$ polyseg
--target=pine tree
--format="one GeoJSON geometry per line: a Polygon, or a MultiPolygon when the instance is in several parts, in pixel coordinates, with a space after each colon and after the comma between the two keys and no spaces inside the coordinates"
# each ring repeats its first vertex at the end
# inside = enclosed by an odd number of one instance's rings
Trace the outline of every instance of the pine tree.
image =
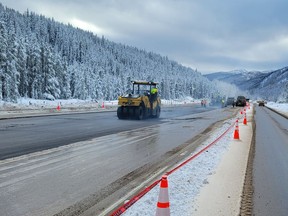
{"type": "Polygon", "coordinates": [[[28,80],[27,61],[27,54],[26,47],[27,45],[24,39],[22,39],[24,38],[20,39],[18,48],[17,53],[17,71],[19,72],[20,76],[18,90],[21,97],[27,97],[28,87],[28,80]]]}
{"type": "Polygon", "coordinates": [[[7,67],[6,69],[7,55],[7,34],[6,27],[3,21],[0,20],[0,99],[4,99],[7,98],[6,91],[7,87],[6,80],[6,75],[7,67]]]}
{"type": "Polygon", "coordinates": [[[19,97],[18,87],[20,80],[20,75],[18,71],[17,70],[17,54],[18,44],[17,44],[14,26],[10,23],[9,30],[10,36],[8,40],[7,41],[7,52],[6,50],[7,56],[5,70],[4,69],[5,77],[5,83],[6,87],[5,92],[6,90],[5,96],[6,94],[5,100],[10,101],[16,102],[18,97],[19,97]]]}
{"type": "Polygon", "coordinates": [[[40,73],[41,69],[40,47],[34,35],[30,35],[32,40],[28,45],[29,49],[27,52],[27,57],[28,83],[28,94],[27,92],[28,97],[37,99],[41,98],[42,94],[41,95],[42,84],[43,80],[40,73]]]}
{"type": "MultiPolygon", "coordinates": [[[[60,69],[56,67],[56,60],[55,60],[50,47],[45,44],[41,47],[40,57],[41,55],[41,59],[42,77],[43,81],[41,93],[48,94],[54,96],[55,98],[59,98],[60,96],[60,92],[58,78],[56,75],[55,69],[59,70],[60,69]]],[[[61,65],[57,65],[58,67],[61,65]]]]}
{"type": "Polygon", "coordinates": [[[4,8],[0,3],[0,99],[15,101],[19,96],[39,99],[43,98],[44,94],[49,94],[57,98],[102,99],[114,99],[131,88],[131,81],[139,79],[160,82],[159,89],[163,98],[172,99],[190,95],[196,98],[211,95],[216,88],[205,79],[199,73],[157,54],[136,48],[108,41],[104,36],[98,37],[89,32],[74,28],[70,25],[64,25],[31,12],[27,11],[23,14],[4,8]]]}

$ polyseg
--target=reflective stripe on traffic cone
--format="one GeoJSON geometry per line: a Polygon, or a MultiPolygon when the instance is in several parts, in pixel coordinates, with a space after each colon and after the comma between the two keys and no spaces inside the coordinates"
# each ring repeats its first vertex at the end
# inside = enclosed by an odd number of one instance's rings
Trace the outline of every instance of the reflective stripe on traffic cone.
{"type": "Polygon", "coordinates": [[[239,131],[238,118],[236,121],[234,133],[234,139],[240,139],[239,135],[239,131]]]}
{"type": "Polygon", "coordinates": [[[246,113],[244,113],[244,117],[243,124],[246,125],[247,125],[246,113]]]}
{"type": "Polygon", "coordinates": [[[170,207],[168,191],[168,184],[167,175],[163,175],[161,181],[160,185],[160,189],[158,201],[157,205],[156,216],[170,216],[170,207]]]}

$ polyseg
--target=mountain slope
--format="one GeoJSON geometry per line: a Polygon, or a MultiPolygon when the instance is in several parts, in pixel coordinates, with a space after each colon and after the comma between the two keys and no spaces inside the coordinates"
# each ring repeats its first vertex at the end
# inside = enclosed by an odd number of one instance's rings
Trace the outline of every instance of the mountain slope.
{"type": "Polygon", "coordinates": [[[275,101],[280,100],[287,100],[288,90],[288,67],[284,67],[284,68],[267,73],[259,72],[249,72],[245,71],[237,72],[220,72],[204,75],[210,80],[218,80],[232,84],[236,85],[238,87],[242,90],[248,91],[252,95],[256,98],[258,97],[263,99],[275,101]]]}
{"type": "Polygon", "coordinates": [[[21,14],[9,8],[5,8],[0,4],[0,100],[15,101],[20,97],[42,98],[46,95],[51,95],[57,98],[102,99],[110,100],[115,99],[131,87],[131,80],[151,80],[159,82],[159,90],[163,98],[170,99],[188,96],[195,98],[211,97],[217,90],[208,79],[190,68],[186,67],[157,54],[121,44],[115,43],[86,31],[56,22],[52,19],[48,19],[43,16],[28,12],[21,14]]]}
{"type": "Polygon", "coordinates": [[[267,100],[277,101],[288,101],[288,67],[286,67],[269,73],[264,76],[260,77],[256,80],[257,79],[253,79],[249,82],[255,83],[254,87],[249,89],[252,94],[254,95],[258,95],[263,98],[267,100]]]}

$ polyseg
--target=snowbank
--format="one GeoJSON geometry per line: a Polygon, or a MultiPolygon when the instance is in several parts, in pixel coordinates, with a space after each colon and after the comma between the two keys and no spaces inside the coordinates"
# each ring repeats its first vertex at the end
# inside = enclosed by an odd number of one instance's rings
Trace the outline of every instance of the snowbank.
{"type": "MultiPolygon", "coordinates": [[[[81,100],[77,99],[61,100],[42,100],[38,99],[20,98],[16,103],[1,101],[0,99],[0,111],[5,111],[28,110],[51,109],[56,109],[58,105],[65,109],[72,108],[76,109],[87,108],[101,108],[104,104],[105,109],[107,107],[117,107],[118,105],[118,101],[116,100],[112,101],[96,100],[81,100]]],[[[200,104],[201,100],[195,100],[192,98],[184,98],[186,99],[176,100],[161,100],[163,106],[164,105],[175,105],[196,104],[200,104]]]]}
{"type": "Polygon", "coordinates": [[[104,106],[117,106],[118,101],[107,101],[85,100],[72,99],[66,100],[41,100],[33,99],[21,98],[19,99],[18,99],[17,103],[15,103],[0,101],[0,110],[12,110],[10,111],[17,110],[29,110],[50,109],[56,109],[59,104],[62,108],[67,108],[65,109],[72,108],[76,109],[79,108],[100,108],[103,104],[104,102],[104,106]]]}
{"type": "Polygon", "coordinates": [[[0,118],[19,117],[34,115],[41,115],[60,114],[72,112],[104,111],[112,110],[116,110],[118,105],[118,101],[106,101],[84,100],[71,99],[67,100],[38,100],[34,99],[20,98],[17,103],[13,103],[0,101],[0,118]]]}
{"type": "Polygon", "coordinates": [[[269,102],[265,105],[268,107],[272,109],[274,109],[288,117],[288,103],[281,103],[269,102]]]}
{"type": "MultiPolygon", "coordinates": [[[[61,100],[41,100],[25,98],[19,98],[17,103],[5,102],[0,100],[0,118],[18,117],[28,115],[44,115],[65,113],[72,112],[102,111],[116,110],[118,106],[118,100],[110,101],[98,100],[81,100],[77,99],[61,100]]],[[[200,104],[200,100],[195,100],[192,98],[185,98],[181,100],[161,100],[163,106],[171,106],[200,104]]]]}

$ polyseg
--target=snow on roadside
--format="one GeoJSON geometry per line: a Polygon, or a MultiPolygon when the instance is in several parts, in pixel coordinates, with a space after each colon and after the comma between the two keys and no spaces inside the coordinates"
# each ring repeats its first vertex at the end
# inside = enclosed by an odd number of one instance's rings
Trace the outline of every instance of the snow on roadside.
{"type": "Polygon", "coordinates": [[[269,102],[265,105],[268,107],[272,109],[278,110],[277,111],[282,113],[287,116],[288,116],[288,103],[281,103],[269,102]]]}
{"type": "MultiPolygon", "coordinates": [[[[31,110],[52,109],[56,109],[59,104],[62,108],[75,108],[73,109],[82,108],[101,108],[102,106],[117,107],[118,105],[118,101],[116,100],[109,101],[99,100],[100,101],[94,100],[82,100],[78,99],[58,100],[47,100],[37,99],[23,98],[19,98],[17,102],[18,103],[7,102],[0,100],[0,110],[2,111],[31,110]]],[[[186,98],[182,100],[160,100],[162,101],[162,105],[166,106],[167,105],[172,105],[199,104],[201,100],[195,100],[192,98],[186,98]]]]}
{"type": "Polygon", "coordinates": [[[74,99],[64,100],[44,100],[36,99],[24,98],[20,98],[16,103],[0,101],[0,110],[28,110],[51,109],[56,108],[59,104],[63,108],[93,108],[98,108],[102,106],[102,104],[112,106],[116,106],[118,105],[118,101],[107,101],[85,100],[74,99]]]}
{"type": "MultiPolygon", "coordinates": [[[[77,99],[59,100],[47,100],[24,98],[19,98],[17,103],[7,102],[0,100],[0,119],[20,117],[36,115],[45,115],[66,113],[77,112],[90,112],[114,111],[118,108],[118,100],[109,101],[99,100],[81,100],[77,99]]],[[[162,100],[162,106],[176,106],[200,104],[200,100],[195,100],[189,97],[182,100],[162,100]]]]}
{"type": "MultiPolygon", "coordinates": [[[[228,149],[231,143],[231,141],[233,130],[231,130],[225,135],[219,141],[197,157],[170,175],[168,177],[170,207],[171,215],[180,216],[191,215],[195,210],[194,203],[196,200],[196,195],[199,194],[200,190],[204,185],[209,183],[207,180],[208,176],[212,175],[222,156],[228,149]]],[[[159,192],[159,184],[127,210],[123,215],[127,216],[144,215],[155,215],[159,192]]],[[[219,128],[213,133],[209,139],[203,142],[201,146],[196,149],[195,154],[214,141],[230,127],[236,120],[230,119],[223,124],[221,128],[219,128]]]]}
{"type": "Polygon", "coordinates": [[[34,99],[20,98],[17,103],[15,103],[0,101],[0,119],[28,116],[42,115],[59,114],[75,112],[101,111],[116,110],[118,105],[118,101],[106,101],[84,100],[73,99],[65,100],[38,100],[34,99]]]}

